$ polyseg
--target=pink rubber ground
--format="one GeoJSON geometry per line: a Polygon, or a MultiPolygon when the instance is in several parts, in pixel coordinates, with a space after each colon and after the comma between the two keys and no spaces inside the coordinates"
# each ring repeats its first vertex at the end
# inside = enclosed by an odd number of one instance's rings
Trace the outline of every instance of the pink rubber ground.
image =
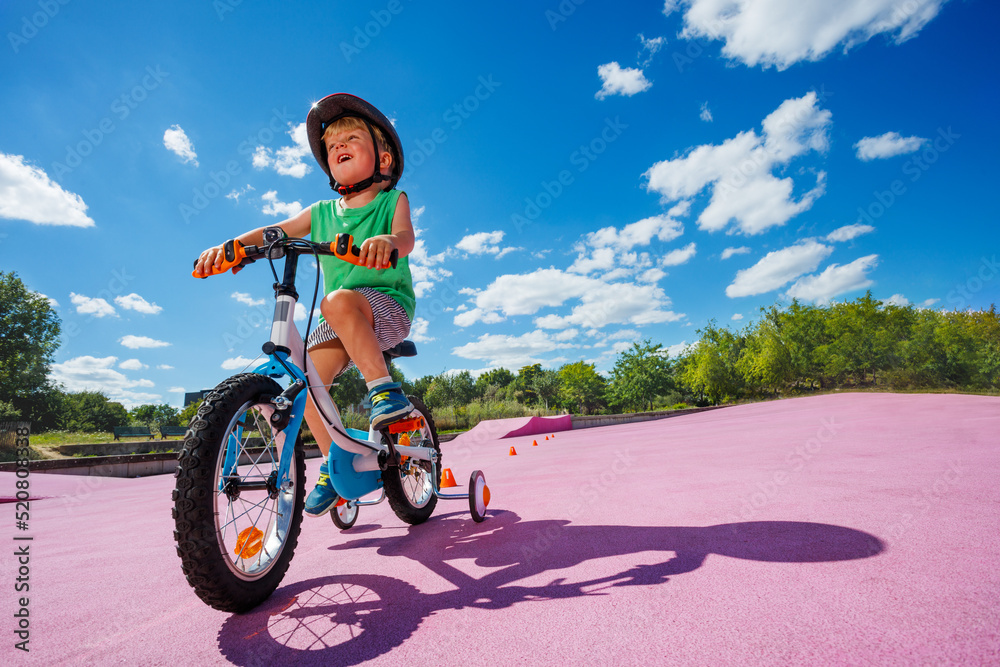
{"type": "MultiPolygon", "coordinates": [[[[494,497],[485,523],[474,524],[465,501],[441,501],[431,521],[413,528],[398,522],[387,504],[364,509],[352,530],[338,532],[329,517],[307,520],[287,577],[268,603],[239,617],[206,608],[184,581],[173,546],[169,476],[130,480],[31,474],[32,505],[29,531],[15,531],[14,504],[1,504],[7,555],[14,535],[30,535],[30,655],[14,650],[15,562],[2,558],[0,609],[3,664],[72,665],[484,664],[747,665],[800,664],[999,664],[1000,654],[1000,398],[950,395],[844,394],[755,404],[644,423],[505,439],[460,439],[444,446],[444,461],[463,485],[475,467],[483,470],[494,497]]],[[[2,474],[0,489],[13,489],[14,475],[2,474]]],[[[312,460],[307,478],[315,481],[319,460],[312,460]]]]}

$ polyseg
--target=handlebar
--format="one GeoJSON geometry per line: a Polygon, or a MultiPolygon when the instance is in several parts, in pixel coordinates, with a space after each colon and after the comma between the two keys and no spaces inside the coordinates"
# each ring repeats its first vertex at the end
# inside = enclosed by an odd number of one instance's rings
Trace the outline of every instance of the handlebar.
{"type": "MultiPolygon", "coordinates": [[[[192,276],[198,278],[206,278],[211,275],[217,275],[246,266],[266,257],[269,249],[274,259],[274,249],[296,245],[309,247],[309,252],[315,251],[316,255],[334,256],[341,260],[360,266],[366,266],[360,260],[360,248],[354,244],[353,235],[343,233],[337,235],[333,242],[318,243],[298,238],[281,238],[266,246],[246,245],[238,240],[229,240],[224,245],[224,262],[218,267],[210,266],[208,275],[200,275],[192,270],[192,276]]],[[[396,268],[398,261],[398,250],[393,248],[388,265],[376,268],[380,270],[390,267],[396,268]]],[[[196,268],[199,260],[194,260],[194,265],[196,268]]]]}

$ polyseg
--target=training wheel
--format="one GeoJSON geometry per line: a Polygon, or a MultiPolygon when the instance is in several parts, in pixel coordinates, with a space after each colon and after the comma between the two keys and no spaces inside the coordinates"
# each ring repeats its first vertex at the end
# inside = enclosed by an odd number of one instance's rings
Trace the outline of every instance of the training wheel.
{"type": "Polygon", "coordinates": [[[471,473],[469,485],[469,500],[470,510],[474,521],[479,522],[484,521],[487,507],[490,501],[490,492],[488,487],[485,482],[485,477],[481,471],[477,470],[471,473]]]}
{"type": "Polygon", "coordinates": [[[359,509],[357,505],[351,501],[347,501],[342,504],[338,504],[331,512],[332,519],[334,523],[339,529],[344,530],[351,528],[355,523],[358,517],[359,509]]]}

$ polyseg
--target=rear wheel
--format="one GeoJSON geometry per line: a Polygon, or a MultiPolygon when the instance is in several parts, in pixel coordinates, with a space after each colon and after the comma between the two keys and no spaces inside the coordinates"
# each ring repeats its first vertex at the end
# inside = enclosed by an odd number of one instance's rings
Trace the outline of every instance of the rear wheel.
{"type": "MultiPolygon", "coordinates": [[[[387,499],[394,512],[400,520],[413,525],[426,521],[432,514],[437,502],[437,497],[434,491],[434,469],[431,462],[407,458],[398,467],[390,467],[381,473],[387,499]]],[[[413,429],[391,435],[394,444],[407,443],[412,446],[432,447],[437,451],[438,463],[437,470],[441,470],[441,453],[435,426],[429,409],[417,397],[408,397],[415,409],[410,418],[420,416],[422,423],[413,429]]]]}
{"type": "Polygon", "coordinates": [[[334,524],[341,530],[346,530],[352,527],[358,519],[359,509],[354,501],[346,501],[345,503],[335,506],[330,513],[334,524]]]}
{"type": "Polygon", "coordinates": [[[186,578],[200,598],[214,608],[229,612],[245,612],[265,600],[278,587],[292,558],[300,530],[304,502],[305,466],[301,440],[283,443],[284,435],[273,431],[269,419],[274,409],[269,399],[281,393],[281,387],[272,378],[250,373],[233,376],[216,387],[208,396],[193,420],[180,455],[173,496],[176,544],[186,578]],[[277,479],[282,446],[295,446],[286,482],[277,479]]]}

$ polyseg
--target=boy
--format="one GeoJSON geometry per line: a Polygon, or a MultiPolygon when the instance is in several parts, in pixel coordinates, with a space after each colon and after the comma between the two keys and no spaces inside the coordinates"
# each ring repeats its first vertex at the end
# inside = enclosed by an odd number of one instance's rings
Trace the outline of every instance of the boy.
{"type": "MultiPolygon", "coordinates": [[[[400,139],[388,119],[373,106],[355,96],[341,93],[328,96],[312,106],[307,118],[307,132],[313,154],[330,179],[331,187],[342,195],[337,201],[320,201],[279,225],[289,237],[302,237],[309,233],[314,241],[330,241],[339,233],[351,233],[360,245],[360,259],[364,266],[356,266],[332,257],[320,257],[326,295],[321,303],[322,319],[305,344],[324,386],[354,363],[367,382],[372,409],[371,424],[375,430],[410,413],[414,408],[391,378],[381,353],[406,339],[413,318],[415,299],[406,257],[414,248],[414,235],[406,193],[394,189],[403,171],[403,154],[400,139]],[[394,249],[399,257],[396,269],[389,268],[389,258],[394,249]]],[[[324,456],[317,484],[306,500],[305,512],[308,516],[321,517],[339,500],[329,481],[327,456],[332,443],[310,393],[304,417],[324,456]]],[[[222,265],[223,245],[202,252],[194,271],[207,276],[209,267],[222,265]]],[[[262,245],[263,227],[237,237],[243,244],[262,245]]]]}

